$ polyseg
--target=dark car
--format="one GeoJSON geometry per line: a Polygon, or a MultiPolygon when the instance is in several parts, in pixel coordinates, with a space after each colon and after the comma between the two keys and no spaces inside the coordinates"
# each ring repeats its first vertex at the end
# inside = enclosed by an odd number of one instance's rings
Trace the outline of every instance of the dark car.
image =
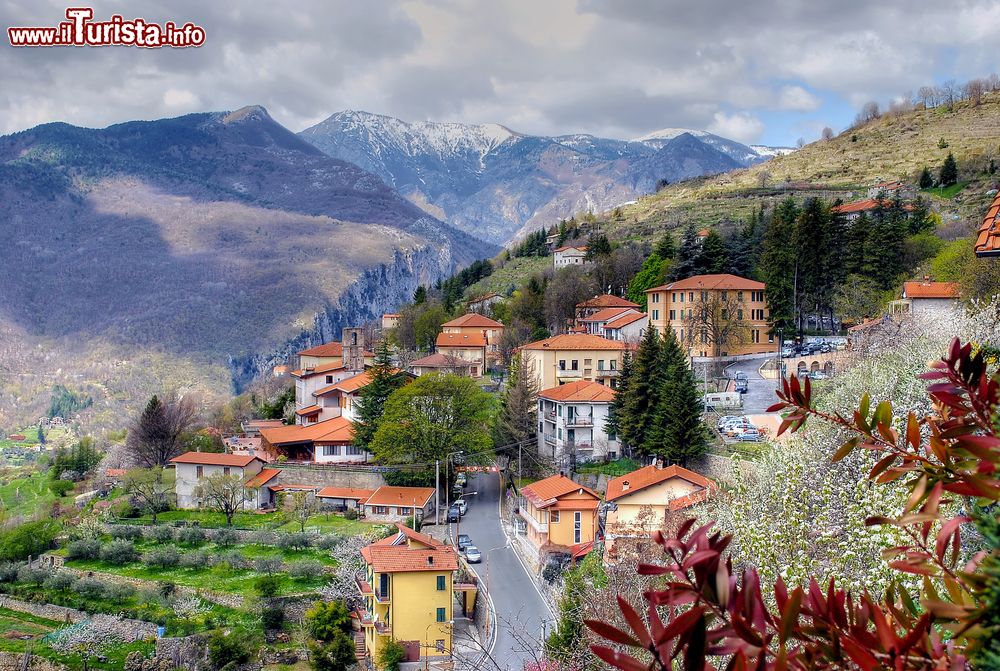
{"type": "Polygon", "coordinates": [[[460,551],[464,550],[465,547],[472,544],[470,536],[467,534],[459,534],[457,538],[457,546],[460,551]]]}
{"type": "Polygon", "coordinates": [[[449,507],[447,515],[447,522],[458,522],[461,517],[461,510],[457,505],[453,505],[449,507]]]}

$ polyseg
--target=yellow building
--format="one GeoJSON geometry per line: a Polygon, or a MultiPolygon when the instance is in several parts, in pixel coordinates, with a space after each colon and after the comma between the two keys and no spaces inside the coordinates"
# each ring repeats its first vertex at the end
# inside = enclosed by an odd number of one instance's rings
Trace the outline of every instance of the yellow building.
{"type": "Polygon", "coordinates": [[[714,357],[777,352],[777,344],[771,330],[764,283],[728,274],[712,274],[695,276],[647,290],[647,311],[651,325],[663,336],[670,328],[691,357],[714,357]]]}
{"type": "Polygon", "coordinates": [[[564,383],[582,380],[597,382],[616,388],[626,343],[588,334],[565,334],[526,344],[520,350],[535,378],[538,389],[549,389],[564,383]]]}
{"type": "Polygon", "coordinates": [[[676,465],[663,467],[659,461],[656,465],[649,465],[608,481],[606,499],[609,503],[605,527],[605,562],[614,563],[627,557],[638,558],[648,553],[651,533],[670,526],[672,513],[676,513],[706,500],[716,487],[712,481],[697,473],[676,465]]]}
{"type": "Polygon", "coordinates": [[[499,359],[499,345],[505,328],[502,323],[480,314],[470,312],[460,317],[442,324],[442,333],[452,334],[469,335],[473,336],[480,335],[486,339],[486,356],[489,363],[499,359]]]}
{"type": "Polygon", "coordinates": [[[519,514],[525,520],[527,538],[540,553],[555,551],[568,551],[572,554],[582,546],[593,543],[596,537],[598,511],[600,496],[595,492],[559,473],[521,488],[522,499],[519,505],[519,514]]]}
{"type": "Polygon", "coordinates": [[[365,611],[359,614],[364,633],[366,658],[374,667],[380,650],[390,639],[399,642],[406,651],[406,661],[431,663],[451,661],[455,596],[454,575],[459,566],[455,549],[427,535],[416,532],[401,524],[397,524],[397,532],[362,549],[361,553],[366,565],[365,577],[358,579],[358,586],[365,600],[365,611]]]}

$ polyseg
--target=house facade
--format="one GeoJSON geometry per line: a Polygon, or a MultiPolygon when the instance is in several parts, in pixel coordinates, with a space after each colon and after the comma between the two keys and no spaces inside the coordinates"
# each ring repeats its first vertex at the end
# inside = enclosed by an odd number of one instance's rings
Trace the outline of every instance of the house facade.
{"type": "Polygon", "coordinates": [[[488,342],[486,336],[481,333],[467,334],[441,332],[436,339],[436,353],[469,362],[471,376],[477,378],[482,376],[486,369],[487,362],[488,342]]]}
{"type": "Polygon", "coordinates": [[[597,520],[600,497],[596,492],[571,480],[561,473],[530,484],[522,488],[517,512],[525,523],[527,540],[541,555],[548,552],[568,552],[572,554],[574,549],[592,543],[596,537],[598,526],[597,520]]]}
{"type": "Polygon", "coordinates": [[[641,339],[649,325],[649,317],[647,313],[630,313],[623,315],[608,322],[604,326],[604,337],[613,340],[632,343],[636,343],[641,339]]]}
{"type": "Polygon", "coordinates": [[[609,434],[606,427],[609,411],[616,392],[608,386],[584,380],[579,380],[538,392],[538,430],[537,434],[539,454],[554,459],[557,464],[575,461],[580,462],[617,458],[619,454],[619,443],[615,434],[609,434]]]}
{"type": "Polygon", "coordinates": [[[690,357],[710,357],[773,353],[778,349],[770,326],[765,283],[729,274],[711,274],[696,276],[647,290],[647,305],[650,325],[662,335],[671,330],[690,357]]]}
{"type": "Polygon", "coordinates": [[[577,266],[586,264],[587,246],[563,246],[554,250],[553,255],[553,264],[555,269],[558,269],[570,266],[577,265],[577,266]]]}
{"type": "Polygon", "coordinates": [[[433,373],[453,374],[465,377],[471,377],[475,363],[448,355],[439,353],[435,353],[424,357],[413,360],[409,365],[408,369],[413,375],[418,376],[433,373]]]}
{"type": "MultiPolygon", "coordinates": [[[[199,507],[202,503],[196,492],[198,486],[203,479],[218,475],[231,476],[247,481],[260,473],[265,463],[258,457],[246,455],[237,455],[217,453],[188,452],[169,460],[175,469],[175,491],[178,508],[190,509],[199,507]]],[[[260,507],[260,500],[251,498],[246,501],[246,509],[254,509],[260,507]]]]}
{"type": "Polygon", "coordinates": [[[420,487],[390,486],[386,485],[378,488],[362,503],[364,514],[367,520],[377,522],[398,522],[403,523],[416,512],[417,520],[432,519],[435,512],[435,498],[436,490],[431,487],[420,487]]]}
{"type": "Polygon", "coordinates": [[[670,525],[670,515],[703,502],[717,489],[712,481],[693,471],[676,465],[664,467],[660,461],[608,481],[606,499],[609,503],[605,526],[605,562],[612,563],[628,558],[636,559],[648,556],[651,534],[670,525]]]}
{"type": "Polygon", "coordinates": [[[401,320],[401,315],[397,313],[386,313],[382,315],[381,322],[381,327],[383,331],[397,328],[401,320]]]}
{"type": "Polygon", "coordinates": [[[400,524],[395,534],[362,548],[361,554],[365,564],[365,576],[358,578],[358,587],[365,604],[357,614],[364,633],[365,661],[373,666],[386,643],[395,640],[406,650],[405,662],[437,663],[450,661],[452,655],[455,594],[455,574],[459,566],[457,553],[454,548],[426,535],[414,531],[400,524]]]}
{"type": "Polygon", "coordinates": [[[548,389],[564,383],[582,380],[597,382],[613,388],[617,386],[625,343],[589,334],[564,334],[524,345],[520,350],[535,378],[538,389],[548,389]]]}
{"type": "Polygon", "coordinates": [[[468,313],[460,317],[442,324],[442,333],[476,336],[482,336],[486,342],[486,357],[489,363],[495,361],[499,358],[499,345],[505,328],[502,323],[480,314],[474,313],[468,313]]]}
{"type": "Polygon", "coordinates": [[[637,312],[641,311],[641,306],[624,298],[608,294],[600,294],[579,303],[575,307],[575,322],[577,326],[582,325],[583,320],[602,310],[613,308],[629,308],[637,312]]]}
{"type": "Polygon", "coordinates": [[[925,277],[923,281],[910,281],[904,282],[900,299],[895,300],[889,303],[888,312],[893,315],[906,315],[947,318],[955,315],[960,308],[960,285],[956,282],[943,282],[933,281],[925,277]]]}
{"type": "Polygon", "coordinates": [[[289,461],[303,463],[337,465],[367,463],[372,457],[368,452],[353,445],[354,432],[353,423],[350,419],[342,416],[314,423],[293,425],[261,430],[262,448],[269,453],[283,456],[289,461]]]}

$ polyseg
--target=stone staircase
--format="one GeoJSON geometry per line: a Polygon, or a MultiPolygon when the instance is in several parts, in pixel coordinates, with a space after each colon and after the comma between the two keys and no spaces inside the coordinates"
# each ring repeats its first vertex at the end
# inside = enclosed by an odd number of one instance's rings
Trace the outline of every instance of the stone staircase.
{"type": "Polygon", "coordinates": [[[360,665],[364,668],[364,661],[366,656],[365,637],[364,630],[355,632],[354,631],[355,651],[356,657],[360,665]]]}

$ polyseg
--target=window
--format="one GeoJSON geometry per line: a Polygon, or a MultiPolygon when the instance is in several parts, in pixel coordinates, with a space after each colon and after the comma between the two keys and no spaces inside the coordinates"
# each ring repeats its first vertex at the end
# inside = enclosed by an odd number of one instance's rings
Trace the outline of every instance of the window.
{"type": "Polygon", "coordinates": [[[592,365],[592,359],[585,359],[584,362],[584,367],[589,369],[592,365]]]}
{"type": "Polygon", "coordinates": [[[574,543],[580,543],[582,534],[582,516],[581,512],[577,511],[574,514],[574,543]]]}
{"type": "Polygon", "coordinates": [[[742,309],[738,309],[737,312],[737,319],[741,321],[743,320],[743,311],[742,309]]]}
{"type": "Polygon", "coordinates": [[[224,467],[223,471],[223,475],[225,476],[229,476],[230,474],[230,467],[226,466],[228,467],[224,467]]]}
{"type": "Polygon", "coordinates": [[[204,476],[204,471],[203,466],[199,465],[197,466],[196,467],[196,477],[200,479],[204,476]]]}
{"type": "Polygon", "coordinates": [[[774,343],[774,335],[773,333],[769,333],[768,336],[768,343],[774,343]]]}
{"type": "Polygon", "coordinates": [[[654,309],[652,312],[653,320],[658,320],[659,318],[659,313],[658,309],[654,309]]]}
{"type": "Polygon", "coordinates": [[[707,331],[706,329],[702,329],[700,335],[701,343],[705,345],[708,341],[707,336],[707,331]]]}
{"type": "Polygon", "coordinates": [[[333,376],[331,375],[327,375],[325,378],[326,384],[332,384],[333,382],[333,376]]]}
{"type": "Polygon", "coordinates": [[[408,516],[412,514],[412,508],[399,506],[397,509],[397,514],[401,516],[408,516]]]}
{"type": "Polygon", "coordinates": [[[564,360],[560,360],[559,363],[559,370],[566,370],[566,361],[564,360]]]}
{"type": "Polygon", "coordinates": [[[442,607],[436,608],[436,621],[440,623],[445,622],[447,618],[446,613],[446,608],[442,607]]]}
{"type": "MultiPolygon", "coordinates": [[[[669,313],[669,319],[671,320],[675,320],[676,318],[676,310],[670,310],[669,313]]],[[[654,319],[658,319],[658,311],[654,310],[654,319]]]]}
{"type": "Polygon", "coordinates": [[[571,369],[574,371],[579,370],[578,360],[572,360],[571,363],[571,369]]]}
{"type": "Polygon", "coordinates": [[[617,361],[615,360],[610,360],[610,370],[617,370],[616,365],[617,365],[617,361]]]}
{"type": "Polygon", "coordinates": [[[684,293],[682,292],[679,293],[680,298],[679,302],[683,303],[684,301],[684,293]]]}
{"type": "Polygon", "coordinates": [[[688,293],[689,301],[690,302],[694,302],[694,292],[692,291],[688,293]]]}
{"type": "Polygon", "coordinates": [[[550,520],[549,518],[550,523],[558,523],[560,520],[560,513],[558,510],[554,510],[549,513],[550,520]]]}
{"type": "Polygon", "coordinates": [[[438,575],[436,578],[436,587],[438,591],[446,591],[446,576],[442,575],[438,575]]]}
{"type": "Polygon", "coordinates": [[[327,457],[332,456],[338,456],[340,453],[340,446],[334,445],[324,445],[322,454],[327,457]]]}
{"type": "Polygon", "coordinates": [[[701,302],[708,302],[708,292],[706,291],[701,291],[701,302]]]}
{"type": "Polygon", "coordinates": [[[682,329],[680,329],[679,334],[679,340],[682,341],[684,340],[684,330],[682,329]]]}
{"type": "Polygon", "coordinates": [[[655,303],[659,303],[659,298],[660,294],[658,293],[652,293],[651,296],[651,302],[655,303]]]}
{"type": "Polygon", "coordinates": [[[677,296],[676,292],[672,292],[671,297],[672,302],[676,302],[677,300],[677,296]]]}
{"type": "Polygon", "coordinates": [[[438,653],[445,653],[445,639],[437,639],[435,643],[435,648],[438,653]]]}
{"type": "Polygon", "coordinates": [[[374,506],[374,514],[379,515],[388,515],[388,507],[384,506],[374,506]]]}
{"type": "Polygon", "coordinates": [[[724,302],[728,300],[728,293],[726,290],[722,290],[721,293],[721,300],[724,301],[724,302]]]}
{"type": "Polygon", "coordinates": [[[607,433],[607,437],[608,441],[614,441],[617,439],[616,434],[614,431],[608,431],[607,433]]]}
{"type": "Polygon", "coordinates": [[[738,291],[737,296],[737,300],[742,302],[744,300],[744,296],[743,291],[738,291]]]}

